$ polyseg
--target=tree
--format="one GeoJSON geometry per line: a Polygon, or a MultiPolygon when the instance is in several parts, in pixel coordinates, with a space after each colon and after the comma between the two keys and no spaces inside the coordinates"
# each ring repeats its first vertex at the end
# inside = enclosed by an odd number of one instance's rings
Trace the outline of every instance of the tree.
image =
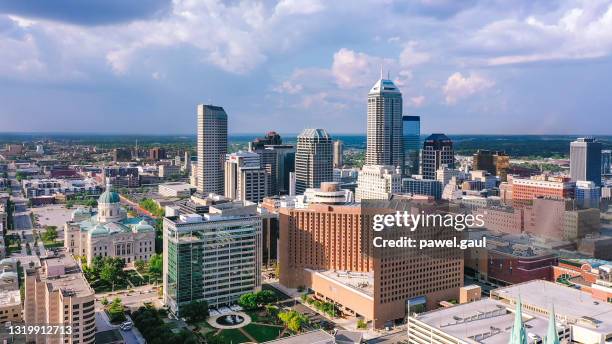
{"type": "Polygon", "coordinates": [[[84,204],[85,206],[94,208],[98,205],[96,200],[92,198],[91,198],[84,202],[84,204]]]}
{"type": "Polygon", "coordinates": [[[137,271],[141,273],[145,271],[146,266],[146,262],[143,260],[138,260],[134,262],[134,265],[137,271]]]}
{"type": "Polygon", "coordinates": [[[70,200],[66,202],[65,206],[68,210],[69,209],[73,208],[74,204],[75,203],[71,200],[70,200]]]}
{"type": "Polygon", "coordinates": [[[276,296],[272,291],[268,290],[263,290],[256,293],[257,301],[258,304],[261,305],[268,304],[272,303],[276,301],[276,296]]]}
{"type": "Polygon", "coordinates": [[[125,267],[125,262],[121,258],[115,257],[107,257],[104,260],[103,267],[99,273],[100,279],[112,285],[112,291],[114,291],[115,282],[119,276],[121,276],[123,272],[123,268],[125,267]]]}
{"type": "Polygon", "coordinates": [[[205,320],[208,315],[208,305],[206,301],[202,300],[200,301],[193,301],[181,307],[181,315],[189,322],[194,322],[198,321],[205,320]]]}
{"type": "Polygon", "coordinates": [[[45,242],[53,242],[57,239],[58,235],[56,226],[46,226],[44,231],[41,236],[42,240],[45,242]]]}
{"type": "Polygon", "coordinates": [[[360,329],[365,329],[367,328],[367,324],[363,319],[359,319],[357,322],[357,328],[360,329]]]}
{"type": "Polygon", "coordinates": [[[157,277],[161,277],[163,270],[163,256],[160,254],[155,254],[151,256],[151,257],[148,264],[149,264],[149,273],[157,277]]]}
{"type": "Polygon", "coordinates": [[[109,320],[113,323],[124,321],[126,320],[125,314],[124,311],[124,307],[121,302],[120,298],[115,298],[112,302],[108,307],[108,310],[109,320]]]}
{"type": "Polygon", "coordinates": [[[256,294],[257,293],[247,293],[240,296],[237,302],[241,307],[247,310],[254,310],[258,308],[258,298],[256,294]]]}
{"type": "Polygon", "coordinates": [[[109,303],[108,299],[105,297],[103,297],[101,301],[101,303],[103,306],[107,306],[109,303]]]}
{"type": "Polygon", "coordinates": [[[303,325],[308,322],[307,318],[303,315],[294,310],[290,310],[292,311],[287,311],[279,313],[278,317],[285,325],[289,329],[294,332],[298,332],[302,329],[303,325]]]}

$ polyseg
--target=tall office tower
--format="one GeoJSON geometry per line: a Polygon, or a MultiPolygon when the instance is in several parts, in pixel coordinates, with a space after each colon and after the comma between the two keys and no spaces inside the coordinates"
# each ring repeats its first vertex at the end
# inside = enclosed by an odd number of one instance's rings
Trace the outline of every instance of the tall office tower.
{"type": "Polygon", "coordinates": [[[447,168],[455,169],[455,160],[453,146],[453,142],[445,135],[440,133],[431,135],[424,141],[421,155],[421,174],[423,175],[423,179],[436,179],[436,171],[443,165],[447,165],[447,168]]]}
{"type": "Polygon", "coordinates": [[[58,333],[54,335],[32,335],[27,337],[27,342],[46,343],[93,343],[95,338],[96,330],[95,311],[94,307],[95,293],[85,278],[77,262],[66,252],[61,250],[50,258],[41,259],[41,267],[27,268],[24,281],[24,321],[26,326],[33,326],[46,324],[57,326],[71,326],[71,333],[58,333]]]}
{"type": "Polygon", "coordinates": [[[197,108],[198,117],[197,140],[198,170],[197,183],[197,191],[204,194],[212,193],[223,194],[224,190],[224,175],[223,171],[225,156],[227,152],[227,115],[224,109],[218,106],[200,104],[197,108]]]}
{"type": "Polygon", "coordinates": [[[381,74],[381,77],[371,89],[368,95],[367,138],[367,147],[365,165],[389,165],[403,169],[404,161],[404,154],[402,126],[403,126],[402,115],[402,96],[400,91],[391,80],[383,79],[381,74]]]}
{"type": "Polygon", "coordinates": [[[210,213],[204,215],[186,214],[175,217],[165,217],[163,223],[163,302],[174,314],[179,315],[182,307],[192,301],[205,300],[210,306],[215,307],[233,304],[242,294],[261,290],[262,240],[262,221],[260,216],[256,214],[227,215],[210,213]]]}
{"type": "Polygon", "coordinates": [[[404,174],[409,176],[410,175],[419,173],[419,154],[421,146],[420,145],[420,116],[403,116],[403,133],[404,155],[405,162],[404,167],[404,174]]]}
{"type": "Polygon", "coordinates": [[[612,174],[612,150],[602,150],[602,155],[601,164],[602,170],[601,168],[602,174],[603,175],[608,175],[612,174]]]}
{"type": "MultiPolygon", "coordinates": [[[[288,176],[289,172],[285,172],[286,168],[286,158],[285,154],[289,151],[295,152],[293,145],[283,145],[280,135],[273,131],[269,131],[264,138],[257,138],[253,141],[249,143],[249,151],[254,152],[260,155],[262,167],[268,172],[268,195],[277,195],[281,193],[287,193],[287,188],[285,180],[288,176]]],[[[293,166],[289,169],[293,172],[293,166]]],[[[294,164],[292,159],[291,164],[294,164]]]]}
{"type": "Polygon", "coordinates": [[[185,171],[189,172],[191,169],[191,155],[189,151],[187,149],[184,153],[184,161],[183,165],[182,170],[185,171]]]}
{"type": "Polygon", "coordinates": [[[295,146],[287,144],[282,144],[278,145],[269,145],[265,147],[265,151],[271,151],[275,153],[276,159],[276,166],[274,188],[269,190],[269,194],[278,194],[283,195],[289,193],[290,178],[289,177],[290,173],[295,172],[295,156],[296,150],[295,146]]]}
{"type": "Polygon", "coordinates": [[[575,141],[571,142],[570,147],[570,176],[573,181],[593,181],[597,186],[601,185],[601,159],[602,152],[601,147],[601,143],[592,138],[579,138],[575,141]]]}
{"type": "Polygon", "coordinates": [[[319,188],[322,182],[329,182],[333,181],[333,165],[332,142],[331,138],[324,129],[306,129],[297,137],[297,149],[295,158],[296,192],[301,195],[308,188],[319,188]]]}
{"type": "Polygon", "coordinates": [[[508,174],[510,167],[510,157],[504,152],[499,151],[493,156],[493,160],[495,167],[496,172],[495,173],[499,178],[501,182],[506,182],[508,174]]]}
{"type": "Polygon", "coordinates": [[[492,174],[496,174],[496,167],[494,163],[494,152],[487,150],[483,150],[479,149],[473,156],[472,165],[472,170],[479,170],[486,171],[492,174]]]}
{"type": "Polygon", "coordinates": [[[402,193],[402,177],[398,170],[392,166],[370,165],[365,165],[358,175],[358,187],[356,188],[355,197],[357,201],[372,199],[380,199],[389,200],[394,193],[402,193]]]}
{"type": "Polygon", "coordinates": [[[342,168],[344,164],[343,161],[343,148],[344,150],[343,142],[339,140],[337,140],[333,142],[333,167],[336,168],[342,168]]]}
{"type": "Polygon", "coordinates": [[[249,201],[259,203],[268,195],[267,190],[267,184],[268,174],[264,168],[262,168],[260,156],[256,153],[239,151],[239,152],[228,154],[225,163],[225,196],[232,199],[238,200],[249,201]]]}

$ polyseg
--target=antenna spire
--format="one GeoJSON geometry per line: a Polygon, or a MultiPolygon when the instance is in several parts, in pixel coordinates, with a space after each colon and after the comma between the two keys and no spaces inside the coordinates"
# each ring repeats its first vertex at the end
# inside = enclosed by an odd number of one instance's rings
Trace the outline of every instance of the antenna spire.
{"type": "Polygon", "coordinates": [[[380,70],[380,79],[383,79],[383,66],[381,63],[380,70]]]}

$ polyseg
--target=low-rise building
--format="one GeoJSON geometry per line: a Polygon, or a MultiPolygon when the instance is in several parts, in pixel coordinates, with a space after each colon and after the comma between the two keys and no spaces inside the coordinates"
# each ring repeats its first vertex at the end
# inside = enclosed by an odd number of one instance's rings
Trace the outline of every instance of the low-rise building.
{"type": "Polygon", "coordinates": [[[158,184],[158,192],[161,196],[166,197],[178,197],[182,198],[191,196],[192,193],[195,192],[195,187],[190,184],[182,182],[168,182],[170,183],[158,184]]]}
{"type": "Polygon", "coordinates": [[[138,260],[148,260],[155,252],[155,229],[142,218],[128,218],[125,210],[121,207],[119,195],[109,190],[111,185],[107,185],[107,190],[99,197],[97,212],[94,212],[90,209],[79,208],[73,212],[71,220],[64,225],[64,245],[69,253],[85,257],[89,265],[95,256],[108,257],[121,257],[127,264],[131,264],[138,260]]]}

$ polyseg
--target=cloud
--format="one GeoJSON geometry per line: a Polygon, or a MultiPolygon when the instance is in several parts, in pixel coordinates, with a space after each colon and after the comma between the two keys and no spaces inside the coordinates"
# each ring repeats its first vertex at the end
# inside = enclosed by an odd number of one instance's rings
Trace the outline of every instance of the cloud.
{"type": "Polygon", "coordinates": [[[409,98],[409,102],[408,104],[409,106],[418,107],[416,108],[423,106],[425,102],[425,96],[421,95],[422,96],[418,96],[409,98]]]}
{"type": "Polygon", "coordinates": [[[288,80],[283,82],[277,87],[273,89],[279,93],[296,94],[302,91],[304,87],[300,84],[295,84],[288,80]]]}
{"type": "Polygon", "coordinates": [[[27,0],[3,0],[0,4],[0,13],[4,13],[33,18],[45,19],[83,25],[100,25],[113,24],[130,21],[138,19],[144,19],[158,17],[166,13],[171,6],[171,0],[141,0],[135,1],[113,0],[89,0],[85,1],[77,0],[57,0],[49,1],[27,0]]]}
{"type": "Polygon", "coordinates": [[[340,87],[347,88],[353,88],[366,86],[378,79],[377,73],[381,68],[385,68],[389,69],[393,66],[397,66],[397,62],[392,59],[373,56],[360,52],[356,52],[346,48],[342,48],[333,54],[333,61],[331,69],[332,74],[335,78],[336,82],[340,87]]]}
{"type": "Polygon", "coordinates": [[[554,60],[564,60],[597,58],[610,55],[612,51],[612,4],[601,5],[596,2],[588,2],[579,7],[572,7],[564,11],[554,20],[531,15],[523,19],[507,18],[494,21],[479,29],[468,42],[467,45],[489,55],[484,61],[490,65],[502,65],[554,60]]]}
{"type": "Polygon", "coordinates": [[[313,14],[322,11],[325,7],[320,0],[280,0],[275,8],[275,13],[282,16],[285,15],[304,15],[313,14]]]}
{"type": "Polygon", "coordinates": [[[494,86],[494,82],[481,76],[475,74],[471,74],[465,78],[461,73],[457,72],[448,77],[446,84],[443,87],[443,91],[445,95],[446,104],[455,104],[458,100],[469,97],[481,91],[485,90],[494,86]]]}
{"type": "Polygon", "coordinates": [[[409,41],[404,47],[400,54],[399,58],[399,62],[402,67],[412,67],[428,62],[431,58],[429,54],[424,52],[420,52],[416,50],[418,43],[414,41],[409,41]]]}

